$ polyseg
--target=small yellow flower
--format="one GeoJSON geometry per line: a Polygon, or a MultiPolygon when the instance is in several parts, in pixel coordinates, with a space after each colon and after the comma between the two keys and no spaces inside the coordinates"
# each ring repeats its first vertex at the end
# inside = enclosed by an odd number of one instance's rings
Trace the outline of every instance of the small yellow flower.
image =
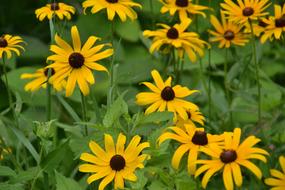
{"type": "Polygon", "coordinates": [[[189,125],[185,124],[183,128],[179,127],[168,127],[172,131],[170,132],[164,132],[158,139],[159,146],[160,144],[166,140],[171,139],[177,141],[182,144],[177,148],[172,158],[172,164],[173,168],[178,169],[181,159],[185,153],[189,151],[187,169],[188,167],[188,172],[193,175],[195,173],[196,169],[196,162],[199,155],[199,152],[203,152],[210,148],[216,148],[223,145],[223,140],[224,140],[222,135],[215,135],[207,134],[204,130],[204,128],[197,128],[191,125],[189,125]]]}
{"type": "Polygon", "coordinates": [[[133,137],[130,142],[127,148],[125,150],[126,136],[122,134],[119,134],[116,145],[114,143],[112,136],[108,134],[105,134],[105,150],[102,149],[96,142],[92,141],[88,144],[93,154],[87,153],[83,153],[80,158],[82,160],[91,163],[89,164],[83,164],[79,166],[79,171],[89,173],[91,173],[87,180],[88,184],[90,184],[95,181],[104,178],[99,185],[99,190],[104,190],[109,183],[114,180],[114,189],[124,189],[124,180],[135,181],[138,179],[134,173],[137,168],[144,168],[144,161],[150,157],[146,154],[141,154],[142,150],[150,146],[148,142],[140,143],[141,138],[138,136],[133,137]]]}
{"type": "Polygon", "coordinates": [[[179,85],[172,87],[171,84],[172,78],[170,77],[164,82],[161,77],[157,70],[153,70],[151,73],[155,83],[155,85],[149,82],[143,82],[144,85],[149,88],[153,92],[143,92],[136,95],[136,103],[139,105],[151,105],[146,109],[145,114],[149,114],[156,111],[162,112],[166,110],[174,113],[175,119],[177,114],[182,118],[186,120],[188,118],[187,111],[188,109],[192,109],[197,110],[198,106],[190,102],[182,99],[198,91],[196,90],[191,90],[186,87],[183,87],[179,85]]]}
{"type": "Polygon", "coordinates": [[[275,15],[276,16],[269,16],[269,18],[263,20],[266,25],[263,35],[261,37],[261,43],[264,43],[269,39],[271,42],[274,38],[278,40],[281,39],[282,35],[285,31],[285,6],[284,4],[282,8],[280,5],[274,5],[275,15]]]}
{"type": "Polygon", "coordinates": [[[272,178],[269,178],[265,179],[265,183],[270,186],[274,186],[270,189],[273,190],[281,190],[285,189],[285,158],[284,156],[280,156],[279,159],[279,161],[282,171],[280,171],[273,169],[270,170],[270,174],[272,175],[272,178]]]}
{"type": "Polygon", "coordinates": [[[85,96],[89,94],[89,84],[94,84],[95,80],[92,72],[93,70],[102,71],[108,71],[105,67],[97,63],[100,60],[110,57],[113,53],[113,49],[108,49],[101,51],[106,44],[103,44],[95,46],[94,45],[98,38],[94,36],[89,37],[85,44],[82,47],[80,36],[77,27],[73,25],[71,32],[73,47],[70,46],[70,45],[57,35],[55,35],[55,41],[57,45],[51,45],[50,50],[55,53],[47,58],[48,61],[52,61],[55,62],[47,67],[52,68],[56,71],[50,80],[54,85],[58,85],[67,78],[66,91],[66,96],[71,96],[74,90],[77,83],[81,91],[85,96]]]}
{"type": "MultiPolygon", "coordinates": [[[[21,79],[33,79],[32,81],[25,85],[25,91],[29,91],[33,92],[41,88],[46,88],[48,79],[48,73],[49,71],[50,73],[50,77],[52,77],[55,73],[56,71],[52,68],[50,68],[50,71],[49,70],[48,68],[40,68],[42,69],[38,69],[35,73],[31,74],[29,73],[25,73],[21,75],[21,79]]],[[[60,83],[58,83],[54,85],[53,86],[55,90],[60,91],[64,89],[66,85],[66,81],[64,80],[60,83]]],[[[51,83],[50,80],[49,82],[51,83]]]]}
{"type": "Polygon", "coordinates": [[[221,11],[221,18],[222,22],[219,21],[215,16],[211,15],[210,20],[211,24],[212,24],[216,31],[210,30],[209,29],[209,33],[214,36],[210,38],[210,42],[219,42],[219,48],[229,48],[232,44],[236,45],[243,46],[249,41],[248,39],[248,35],[244,33],[243,32],[243,26],[235,23],[226,19],[224,14],[221,11]]]}
{"type": "MultiPolygon", "coordinates": [[[[262,36],[261,35],[265,30],[268,25],[265,21],[266,18],[259,18],[257,22],[254,22],[252,23],[254,35],[258,37],[262,36]]],[[[250,25],[251,24],[247,23],[246,22],[244,32],[247,33],[251,33],[251,30],[250,25]]]]}
{"type": "Polygon", "coordinates": [[[196,126],[195,122],[196,123],[198,123],[203,126],[204,126],[205,117],[202,114],[199,110],[195,110],[190,109],[186,110],[188,118],[185,120],[179,116],[178,117],[176,125],[182,127],[186,124],[194,126],[196,126]]]}
{"type": "Polygon", "coordinates": [[[113,20],[116,14],[120,17],[121,21],[125,22],[127,19],[128,16],[131,20],[133,20],[137,19],[137,13],[131,8],[133,7],[137,7],[142,8],[142,6],[140,4],[136,3],[131,0],[87,0],[83,2],[83,7],[85,12],[87,8],[92,7],[90,11],[94,14],[104,9],[106,9],[108,17],[108,20],[113,20]]]}
{"type": "Polygon", "coordinates": [[[184,52],[186,52],[189,58],[194,63],[197,59],[196,53],[198,53],[200,57],[204,55],[203,48],[208,44],[204,41],[200,39],[198,34],[194,32],[188,32],[186,31],[192,21],[189,19],[186,20],[185,20],[180,24],[176,24],[172,27],[169,26],[164,24],[159,24],[159,26],[163,27],[163,29],[159,29],[155,31],[153,31],[147,30],[142,33],[146,37],[153,38],[153,41],[149,51],[152,53],[158,50],[164,45],[168,45],[175,48],[178,52],[178,55],[183,56],[184,52]]]}
{"type": "Polygon", "coordinates": [[[209,9],[208,7],[194,4],[192,0],[160,0],[160,1],[163,5],[163,7],[161,9],[161,13],[165,14],[163,13],[169,12],[172,17],[176,12],[178,12],[180,20],[181,21],[182,21],[189,18],[189,15],[193,15],[198,14],[203,15],[201,16],[206,17],[206,14],[203,12],[202,11],[209,9]]]}
{"type": "Polygon", "coordinates": [[[75,8],[71,6],[64,3],[55,3],[48,4],[43,7],[36,10],[35,13],[37,18],[41,21],[43,21],[46,17],[50,20],[52,19],[54,15],[58,17],[61,21],[62,20],[65,18],[66,18],[69,20],[71,19],[71,15],[74,14],[75,14],[75,8]]]}
{"type": "Polygon", "coordinates": [[[269,0],[239,0],[237,1],[238,5],[232,0],[225,0],[225,2],[220,4],[223,9],[223,13],[224,13],[229,16],[229,20],[237,23],[244,24],[249,20],[254,21],[254,20],[258,20],[258,18],[263,17],[269,13],[264,11],[270,6],[269,0]]]}
{"type": "Polygon", "coordinates": [[[9,60],[12,56],[12,52],[15,52],[19,57],[20,55],[20,49],[24,50],[23,45],[22,45],[24,41],[23,40],[20,36],[14,36],[7,34],[5,34],[0,37],[0,58],[4,58],[3,57],[5,54],[9,60]]]}
{"type": "Polygon", "coordinates": [[[249,160],[253,159],[257,159],[265,162],[267,161],[265,155],[270,155],[266,151],[260,148],[252,147],[256,144],[261,140],[253,136],[248,137],[240,144],[241,128],[235,128],[233,133],[229,132],[224,132],[225,143],[223,148],[216,147],[203,151],[207,154],[213,159],[209,160],[199,160],[195,163],[204,164],[198,168],[195,174],[195,177],[199,176],[201,173],[206,172],[202,180],[202,187],[206,188],[208,182],[211,176],[217,172],[221,170],[223,171],[223,179],[226,190],[234,190],[234,183],[241,188],[243,179],[242,177],[241,166],[245,167],[255,174],[261,180],[262,174],[259,168],[249,160]]]}

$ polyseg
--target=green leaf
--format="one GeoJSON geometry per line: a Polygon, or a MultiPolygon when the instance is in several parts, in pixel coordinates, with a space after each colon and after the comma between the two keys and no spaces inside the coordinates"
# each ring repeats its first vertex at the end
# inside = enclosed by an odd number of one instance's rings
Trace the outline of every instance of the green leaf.
{"type": "Polygon", "coordinates": [[[15,176],[16,174],[12,169],[6,166],[0,166],[0,176],[15,176]]]}
{"type": "Polygon", "coordinates": [[[168,121],[173,119],[173,113],[169,112],[154,112],[152,113],[147,115],[143,115],[141,121],[140,120],[139,124],[156,123],[159,122],[168,121]]]}
{"type": "Polygon", "coordinates": [[[0,189],[3,190],[24,190],[24,188],[23,184],[12,184],[4,183],[0,183],[0,189]]]}
{"type": "Polygon", "coordinates": [[[71,106],[66,102],[64,98],[59,95],[57,95],[57,97],[60,102],[70,115],[74,120],[76,122],[81,122],[81,119],[80,118],[71,106]]]}
{"type": "Polygon", "coordinates": [[[138,20],[130,21],[132,20],[128,20],[125,22],[117,22],[115,26],[116,31],[119,36],[126,40],[133,42],[137,42],[139,40],[141,32],[140,26],[138,20]]]}
{"type": "Polygon", "coordinates": [[[35,176],[38,172],[38,167],[32,167],[30,168],[25,171],[21,171],[17,174],[19,175],[17,175],[10,180],[11,183],[22,183],[28,181],[29,181],[35,178],[35,176]]]}
{"type": "Polygon", "coordinates": [[[57,172],[55,172],[56,184],[56,190],[83,190],[83,188],[74,180],[70,178],[68,178],[57,172]]]}

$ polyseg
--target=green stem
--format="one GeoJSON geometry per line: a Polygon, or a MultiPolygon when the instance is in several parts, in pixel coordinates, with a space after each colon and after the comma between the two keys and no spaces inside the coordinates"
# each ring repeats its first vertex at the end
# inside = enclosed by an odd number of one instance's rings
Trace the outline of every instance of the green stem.
{"type": "Polygon", "coordinates": [[[5,78],[5,83],[7,90],[9,105],[9,109],[11,109],[14,119],[15,122],[17,127],[19,127],[18,119],[17,117],[13,103],[13,100],[9,85],[7,74],[6,65],[5,57],[3,55],[2,59],[3,63],[4,76],[5,78]]]}
{"type": "MultiPolygon", "coordinates": [[[[211,108],[212,110],[212,106],[211,91],[211,74],[209,74],[208,81],[208,97],[209,111],[208,116],[209,114],[209,126],[211,123],[211,118],[212,112],[211,108]]],[[[211,49],[209,49],[209,54],[208,59],[209,67],[211,70],[211,49]]]]}
{"type": "Polygon", "coordinates": [[[88,136],[88,130],[86,122],[87,122],[87,117],[86,113],[87,113],[86,101],[85,97],[81,91],[81,100],[82,112],[83,122],[85,122],[84,126],[85,128],[85,135],[88,136]]]}
{"type": "MultiPolygon", "coordinates": [[[[110,86],[113,87],[114,79],[114,65],[113,61],[111,61],[110,72],[111,77],[110,80],[110,86]]],[[[110,22],[112,23],[111,26],[111,40],[112,46],[114,49],[114,34],[115,30],[114,21],[110,22]]]]}
{"type": "Polygon", "coordinates": [[[152,29],[156,28],[155,27],[155,22],[153,18],[155,18],[154,15],[153,1],[154,0],[149,0],[151,15],[151,21],[152,29]]]}
{"type": "Polygon", "coordinates": [[[227,80],[228,74],[228,49],[225,50],[225,55],[224,70],[224,85],[226,97],[228,104],[229,109],[230,123],[232,127],[233,124],[233,119],[232,115],[231,104],[232,102],[230,93],[229,89],[229,85],[227,80]]]}
{"type": "Polygon", "coordinates": [[[261,119],[261,87],[260,82],[259,69],[259,65],[257,59],[256,46],[255,42],[255,38],[252,22],[253,21],[249,20],[250,27],[251,29],[252,43],[253,59],[253,60],[255,67],[255,71],[257,83],[258,91],[258,121],[262,120],[261,119]]]}

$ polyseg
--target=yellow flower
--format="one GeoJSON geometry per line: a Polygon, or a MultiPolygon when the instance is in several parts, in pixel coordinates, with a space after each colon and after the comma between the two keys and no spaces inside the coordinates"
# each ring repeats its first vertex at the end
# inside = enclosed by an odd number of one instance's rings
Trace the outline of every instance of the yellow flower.
{"type": "Polygon", "coordinates": [[[200,57],[204,55],[203,49],[207,43],[204,41],[200,39],[198,34],[194,32],[188,32],[186,31],[191,22],[190,18],[186,20],[182,21],[181,24],[176,24],[172,27],[169,26],[164,24],[159,24],[159,26],[163,27],[163,29],[159,29],[155,31],[153,31],[147,30],[142,33],[146,37],[153,38],[153,42],[150,48],[150,52],[153,53],[153,52],[158,50],[164,45],[169,45],[174,48],[178,50],[178,54],[181,56],[179,57],[183,56],[185,50],[188,55],[189,59],[193,62],[197,61],[196,53],[198,53],[200,57]]]}
{"type": "Polygon", "coordinates": [[[46,17],[50,20],[52,19],[55,14],[60,20],[62,20],[66,17],[69,21],[71,19],[71,15],[74,14],[75,14],[75,8],[69,5],[62,3],[55,3],[57,2],[49,4],[48,4],[45,6],[36,10],[35,13],[37,18],[41,21],[43,21],[46,17]]]}
{"type": "Polygon", "coordinates": [[[266,8],[270,6],[269,0],[237,0],[238,4],[234,3],[233,0],[225,0],[225,3],[221,3],[221,7],[225,10],[222,11],[227,15],[229,16],[230,21],[236,22],[241,24],[245,24],[249,19],[252,20],[258,20],[259,17],[262,17],[268,14],[268,12],[264,12],[266,8]]]}
{"type": "Polygon", "coordinates": [[[83,2],[83,4],[84,12],[88,7],[92,7],[91,12],[94,14],[104,9],[106,9],[107,10],[108,20],[113,20],[115,16],[116,13],[124,23],[127,19],[128,16],[131,20],[133,20],[137,19],[137,13],[131,8],[133,7],[137,7],[142,8],[142,6],[140,4],[136,3],[131,0],[87,0],[83,2]]]}
{"type": "Polygon", "coordinates": [[[0,138],[0,161],[4,159],[7,155],[12,153],[12,149],[8,147],[6,148],[4,148],[5,146],[2,140],[0,138]]]}
{"type": "Polygon", "coordinates": [[[89,94],[89,84],[94,84],[95,80],[93,75],[92,70],[107,71],[105,67],[96,62],[100,60],[109,57],[113,54],[113,49],[109,49],[101,51],[106,44],[102,44],[94,47],[94,45],[98,38],[94,36],[89,37],[85,44],[82,47],[80,36],[77,27],[73,25],[71,32],[73,47],[70,46],[70,45],[57,35],[55,37],[55,41],[57,45],[51,45],[50,50],[55,53],[47,58],[48,61],[52,61],[55,62],[47,67],[50,68],[54,68],[57,72],[52,76],[51,81],[54,85],[57,85],[67,78],[66,92],[66,96],[71,96],[77,83],[81,91],[85,96],[89,94]]]}
{"type": "Polygon", "coordinates": [[[264,43],[269,39],[271,42],[273,39],[274,38],[278,40],[280,39],[282,35],[285,30],[285,6],[284,4],[282,8],[280,5],[274,5],[275,15],[276,16],[269,16],[269,18],[263,20],[266,24],[266,28],[265,26],[264,34],[261,37],[261,43],[264,43]]]}
{"type": "Polygon", "coordinates": [[[181,159],[185,153],[189,151],[187,168],[190,174],[194,174],[196,170],[196,162],[199,155],[199,152],[203,152],[210,148],[216,148],[222,145],[223,143],[223,138],[225,138],[221,135],[215,135],[207,134],[204,130],[204,128],[195,128],[194,126],[185,124],[184,128],[178,127],[169,127],[169,129],[173,131],[171,132],[164,132],[158,139],[158,141],[159,145],[166,140],[171,139],[177,141],[182,144],[177,148],[172,158],[172,164],[173,168],[178,169],[181,159]]]}
{"type": "Polygon", "coordinates": [[[195,177],[199,176],[201,173],[206,172],[202,180],[202,187],[206,188],[208,182],[211,176],[220,170],[223,170],[223,179],[226,190],[234,190],[234,186],[233,181],[238,187],[242,186],[242,180],[241,165],[248,169],[252,172],[261,180],[262,174],[259,168],[249,160],[252,159],[257,159],[265,162],[267,161],[264,155],[269,155],[266,151],[260,148],[252,147],[256,144],[261,140],[253,136],[247,138],[240,144],[241,128],[235,128],[233,133],[227,132],[224,133],[225,142],[225,146],[223,148],[216,148],[208,149],[204,152],[210,156],[211,156],[212,160],[198,160],[197,163],[200,164],[204,164],[199,168],[198,168],[195,174],[195,177]]]}
{"type": "Polygon", "coordinates": [[[206,14],[201,11],[203,11],[208,9],[208,7],[194,4],[193,5],[192,0],[159,0],[163,3],[163,7],[161,9],[161,13],[165,14],[163,13],[169,12],[172,17],[177,11],[181,22],[182,21],[189,18],[187,17],[190,15],[199,14],[203,16],[204,17],[206,17],[206,14]]]}
{"type": "MultiPolygon", "coordinates": [[[[254,22],[252,23],[253,29],[254,34],[258,37],[261,36],[261,35],[265,30],[268,25],[265,21],[266,18],[259,18],[257,22],[254,22]]],[[[244,32],[247,33],[251,33],[251,30],[250,25],[251,24],[247,23],[246,22],[244,32]]]]}
{"type": "Polygon", "coordinates": [[[174,113],[175,117],[177,113],[181,117],[186,120],[188,118],[187,111],[188,109],[192,109],[197,110],[198,106],[188,101],[181,99],[199,91],[195,90],[190,90],[186,87],[181,87],[183,86],[178,85],[171,87],[172,78],[170,77],[164,82],[161,77],[157,70],[153,70],[151,73],[155,83],[155,85],[149,82],[143,82],[144,85],[149,88],[153,92],[143,92],[136,95],[136,103],[139,105],[147,105],[152,104],[146,109],[145,113],[148,114],[156,111],[162,112],[166,110],[174,113]]]}
{"type": "Polygon", "coordinates": [[[185,120],[182,118],[178,116],[178,117],[176,125],[180,127],[182,127],[186,124],[194,126],[196,126],[195,122],[196,123],[198,123],[203,126],[204,126],[205,117],[202,114],[199,110],[195,110],[190,109],[186,110],[188,118],[185,120]]]}
{"type": "MultiPolygon", "coordinates": [[[[21,79],[33,79],[32,81],[25,85],[25,91],[29,91],[33,92],[41,88],[46,88],[48,79],[48,73],[49,71],[50,73],[50,77],[52,77],[55,73],[56,71],[52,68],[50,68],[50,71],[49,70],[48,68],[43,68],[39,69],[34,73],[33,74],[25,73],[21,75],[21,79]]],[[[54,90],[60,91],[65,88],[66,84],[66,82],[64,79],[62,82],[54,85],[52,86],[56,89],[54,90]]],[[[51,83],[50,80],[49,82],[51,83]]]]}
{"type": "Polygon", "coordinates": [[[22,47],[23,39],[19,36],[14,36],[7,34],[5,34],[0,37],[0,59],[1,57],[2,59],[5,54],[9,60],[12,56],[12,52],[14,52],[19,56],[20,56],[20,52],[19,49],[20,49],[24,50],[23,45],[22,47]]]}
{"type": "Polygon", "coordinates": [[[248,36],[241,30],[243,30],[243,26],[235,23],[226,19],[224,14],[221,11],[221,18],[222,22],[219,21],[215,16],[211,15],[210,21],[216,31],[209,30],[209,33],[215,36],[210,38],[210,42],[219,42],[219,48],[228,48],[233,44],[241,46],[244,46],[248,41],[248,36]]]}
{"type": "Polygon", "coordinates": [[[105,150],[102,149],[96,142],[92,141],[88,144],[93,154],[83,153],[80,158],[82,160],[91,163],[89,164],[83,164],[79,166],[79,171],[84,172],[91,173],[87,180],[88,184],[90,184],[95,181],[99,179],[104,178],[101,182],[99,186],[99,190],[104,190],[107,185],[114,179],[114,189],[124,189],[124,180],[135,181],[138,179],[134,173],[137,168],[144,168],[144,161],[150,157],[146,154],[140,154],[144,149],[150,146],[148,142],[140,143],[141,138],[138,136],[133,137],[129,144],[127,148],[125,149],[126,138],[123,134],[119,134],[116,145],[114,143],[113,138],[109,134],[105,134],[105,150]]]}
{"type": "Polygon", "coordinates": [[[278,171],[279,170],[271,169],[270,172],[271,176],[272,174],[272,178],[269,178],[265,179],[265,183],[270,186],[274,186],[270,189],[273,190],[284,190],[285,188],[285,158],[284,156],[280,156],[279,158],[279,162],[282,169],[282,172],[278,171]]]}

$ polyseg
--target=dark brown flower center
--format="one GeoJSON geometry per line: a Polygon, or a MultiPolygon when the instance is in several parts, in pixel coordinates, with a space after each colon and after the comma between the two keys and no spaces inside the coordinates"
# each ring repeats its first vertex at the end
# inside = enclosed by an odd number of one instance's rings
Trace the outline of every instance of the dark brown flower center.
{"type": "Polygon", "coordinates": [[[55,2],[51,3],[51,9],[52,11],[56,11],[59,10],[59,4],[55,2]]]}
{"type": "Polygon", "coordinates": [[[187,113],[188,119],[191,119],[192,115],[190,111],[185,112],[187,113]]]}
{"type": "Polygon", "coordinates": [[[0,47],[3,48],[7,47],[8,46],[8,42],[7,41],[4,37],[0,37],[0,47]]]}
{"type": "Polygon", "coordinates": [[[234,32],[230,30],[227,30],[224,34],[224,38],[227,40],[233,40],[235,36],[234,32]]]}
{"type": "Polygon", "coordinates": [[[117,0],[105,0],[109,3],[117,3],[119,1],[117,0]]]}
{"type": "Polygon", "coordinates": [[[189,3],[189,1],[187,0],[176,0],[175,4],[177,5],[175,6],[183,7],[187,7],[189,3]]]}
{"type": "Polygon", "coordinates": [[[248,17],[252,15],[253,15],[254,11],[254,9],[250,7],[245,7],[243,10],[243,15],[248,17]]]}
{"type": "Polygon", "coordinates": [[[203,131],[196,131],[193,137],[192,138],[192,143],[196,144],[194,145],[199,145],[203,146],[208,144],[208,142],[207,133],[203,131]]]}
{"type": "Polygon", "coordinates": [[[234,162],[237,158],[237,154],[236,151],[232,150],[224,150],[220,155],[220,159],[223,163],[227,164],[228,163],[234,162]]]}
{"type": "Polygon", "coordinates": [[[259,26],[264,27],[268,26],[267,22],[266,24],[262,19],[259,19],[258,24],[259,26]]]}
{"type": "Polygon", "coordinates": [[[50,71],[50,76],[53,76],[55,74],[55,70],[52,68],[47,68],[44,70],[44,74],[47,78],[50,71]]]}
{"type": "Polygon", "coordinates": [[[179,33],[177,29],[173,27],[171,28],[167,31],[167,37],[170,39],[177,39],[179,37],[179,33]]]}
{"type": "Polygon", "coordinates": [[[161,93],[161,98],[166,101],[170,101],[174,99],[175,97],[175,93],[173,89],[171,89],[173,88],[168,86],[164,88],[161,93]]]}
{"type": "Polygon", "coordinates": [[[76,53],[72,53],[69,57],[69,63],[71,67],[76,68],[81,68],[84,64],[85,59],[84,58],[82,54],[78,53],[74,52],[76,53]]]}
{"type": "Polygon", "coordinates": [[[275,20],[275,26],[278,27],[282,27],[280,28],[285,27],[285,15],[284,15],[280,18],[275,20]]]}
{"type": "Polygon", "coordinates": [[[111,166],[112,170],[119,171],[125,168],[126,163],[124,157],[123,157],[120,155],[115,155],[111,158],[110,163],[110,168],[111,166]]]}

